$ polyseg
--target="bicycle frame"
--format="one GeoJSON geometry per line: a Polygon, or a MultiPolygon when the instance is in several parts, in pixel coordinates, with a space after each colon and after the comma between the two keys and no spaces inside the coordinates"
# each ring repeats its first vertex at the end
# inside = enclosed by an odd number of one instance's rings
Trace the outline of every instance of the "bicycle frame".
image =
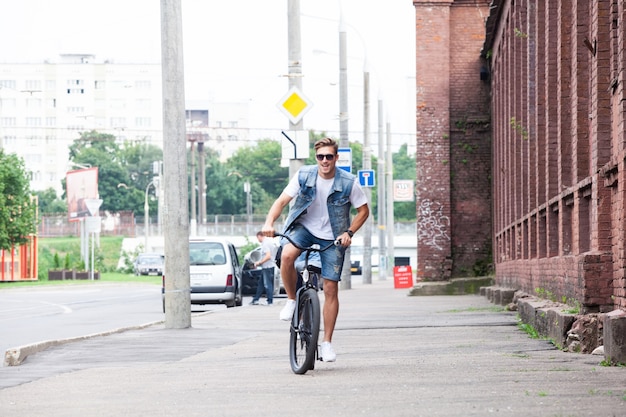
{"type": "MultiPolygon", "coordinates": [[[[308,278],[311,272],[309,269],[309,257],[312,252],[323,252],[334,246],[338,246],[341,242],[339,238],[323,248],[316,244],[310,247],[302,247],[293,241],[288,235],[280,233],[275,233],[274,236],[277,237],[282,237],[286,239],[294,246],[298,249],[306,253],[305,258],[305,262],[304,267],[301,273],[296,270],[298,276],[301,276],[303,280],[303,286],[296,291],[296,299],[297,297],[297,293],[300,289],[305,287],[310,288],[314,288],[317,292],[318,288],[319,290],[317,282],[311,284],[310,282],[307,287],[308,278]]],[[[315,273],[321,277],[321,271],[320,274],[315,273]]]]}
{"type": "Polygon", "coordinates": [[[301,272],[296,269],[297,276],[301,278],[303,284],[296,290],[295,299],[295,307],[290,326],[290,361],[293,372],[297,374],[303,374],[314,368],[315,359],[320,360],[318,352],[318,341],[320,325],[320,309],[318,293],[318,282],[322,274],[309,269],[309,257],[312,252],[321,252],[341,243],[337,240],[322,248],[316,244],[307,248],[302,247],[295,243],[289,236],[276,233],[275,236],[280,236],[285,238],[295,247],[305,252],[304,267],[301,272]]]}
{"type": "MultiPolygon", "coordinates": [[[[319,251],[311,248],[306,250],[305,263],[302,273],[296,270],[298,277],[302,277],[302,285],[296,290],[296,294],[295,299],[300,300],[301,293],[308,289],[312,289],[316,292],[319,291],[318,283],[322,276],[315,272],[314,275],[317,279],[314,280],[310,279],[312,272],[308,269],[309,267],[308,263],[309,259],[310,253],[314,251],[319,251]]],[[[291,326],[295,329],[297,325],[295,318],[299,316],[299,309],[300,303],[296,302],[296,307],[294,311],[294,318],[291,322],[291,326]]],[[[324,249],[328,249],[331,245],[324,249]]]]}

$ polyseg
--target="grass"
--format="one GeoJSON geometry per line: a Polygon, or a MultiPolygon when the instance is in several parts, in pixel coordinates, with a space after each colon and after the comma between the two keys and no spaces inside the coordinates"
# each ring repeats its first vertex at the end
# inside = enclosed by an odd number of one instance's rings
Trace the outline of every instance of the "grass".
{"type": "Polygon", "coordinates": [[[82,280],[48,281],[48,269],[69,269],[84,270],[84,266],[80,256],[80,237],[39,238],[38,242],[38,281],[10,282],[0,282],[0,289],[14,287],[48,285],[64,285],[87,284],[93,282],[141,282],[161,285],[161,276],[135,276],[132,272],[132,261],[137,254],[127,254],[122,254],[122,247],[123,237],[117,236],[100,236],[100,244],[95,250],[95,269],[100,271],[100,280],[94,281],[82,280]],[[121,255],[128,259],[122,268],[118,268],[118,263],[121,255]]]}
{"type": "Polygon", "coordinates": [[[534,327],[529,324],[520,322],[518,325],[519,329],[525,332],[529,335],[530,338],[535,339],[540,339],[541,337],[538,332],[534,327]]]}
{"type": "Polygon", "coordinates": [[[114,283],[125,283],[138,282],[156,285],[161,285],[163,279],[159,276],[135,276],[134,274],[115,272],[110,272],[106,273],[101,273],[101,279],[92,281],[90,280],[68,280],[62,281],[58,280],[52,281],[48,281],[47,278],[36,281],[10,282],[0,282],[0,289],[40,286],[52,286],[81,285],[91,285],[105,282],[114,283]]]}
{"type": "MultiPolygon", "coordinates": [[[[93,281],[80,280],[76,281],[71,280],[63,281],[48,281],[48,270],[53,269],[68,269],[85,270],[80,253],[80,237],[70,236],[71,237],[38,238],[38,281],[10,282],[0,282],[0,289],[11,287],[47,285],[62,285],[85,284],[93,281]]],[[[158,276],[135,276],[132,272],[132,262],[139,253],[122,253],[122,244],[124,237],[118,236],[101,236],[99,240],[100,245],[95,248],[95,269],[100,272],[101,279],[93,282],[145,282],[161,285],[162,278],[158,276]],[[122,267],[118,269],[118,263],[122,256],[125,262],[122,267]]],[[[240,262],[243,262],[243,255],[259,245],[251,243],[239,250],[240,262]]]]}
{"type": "MultiPolygon", "coordinates": [[[[49,269],[73,269],[84,270],[84,266],[81,259],[80,250],[81,241],[79,237],[62,237],[58,238],[40,238],[38,241],[38,258],[39,280],[45,278],[49,269]]],[[[107,272],[116,271],[121,254],[122,242],[124,238],[120,236],[102,236],[99,240],[99,245],[94,249],[95,257],[96,269],[102,272],[107,272]]],[[[130,258],[134,260],[134,253],[130,258]]],[[[126,272],[130,272],[129,268],[126,272]]]]}

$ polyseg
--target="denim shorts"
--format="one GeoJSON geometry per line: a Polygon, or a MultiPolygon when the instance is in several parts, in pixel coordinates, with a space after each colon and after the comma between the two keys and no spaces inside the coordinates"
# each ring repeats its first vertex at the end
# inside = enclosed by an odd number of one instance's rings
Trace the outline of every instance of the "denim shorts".
{"type": "MultiPolygon", "coordinates": [[[[336,281],[340,281],[344,261],[345,247],[334,245],[323,252],[319,252],[321,260],[322,268],[321,276],[325,279],[336,281]]],[[[321,239],[314,236],[301,224],[296,223],[286,233],[290,238],[300,246],[305,248],[317,243],[322,249],[334,242],[327,240],[321,239]]],[[[284,237],[281,241],[281,246],[289,243],[284,237]]]]}

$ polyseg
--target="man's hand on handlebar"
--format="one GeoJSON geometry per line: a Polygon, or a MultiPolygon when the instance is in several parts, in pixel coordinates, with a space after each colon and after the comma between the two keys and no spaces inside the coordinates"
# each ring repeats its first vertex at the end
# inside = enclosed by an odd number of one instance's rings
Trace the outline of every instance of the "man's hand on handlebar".
{"type": "Polygon", "coordinates": [[[274,237],[276,236],[276,232],[273,226],[273,225],[268,224],[266,223],[263,227],[261,231],[264,236],[273,238],[274,237]]]}
{"type": "Polygon", "coordinates": [[[336,241],[337,242],[336,244],[346,248],[350,246],[352,241],[352,240],[348,232],[345,232],[340,235],[339,236],[336,241]]]}

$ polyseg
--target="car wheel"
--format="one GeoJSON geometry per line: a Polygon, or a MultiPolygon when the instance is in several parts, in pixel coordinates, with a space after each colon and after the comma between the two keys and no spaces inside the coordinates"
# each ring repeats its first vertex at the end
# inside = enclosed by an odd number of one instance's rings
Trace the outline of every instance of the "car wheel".
{"type": "Polygon", "coordinates": [[[225,304],[227,308],[232,308],[237,306],[238,291],[236,287],[233,295],[234,295],[232,300],[225,301],[225,304]]]}
{"type": "Polygon", "coordinates": [[[243,305],[243,296],[241,287],[238,287],[236,292],[235,299],[235,306],[240,307],[243,305]]]}

